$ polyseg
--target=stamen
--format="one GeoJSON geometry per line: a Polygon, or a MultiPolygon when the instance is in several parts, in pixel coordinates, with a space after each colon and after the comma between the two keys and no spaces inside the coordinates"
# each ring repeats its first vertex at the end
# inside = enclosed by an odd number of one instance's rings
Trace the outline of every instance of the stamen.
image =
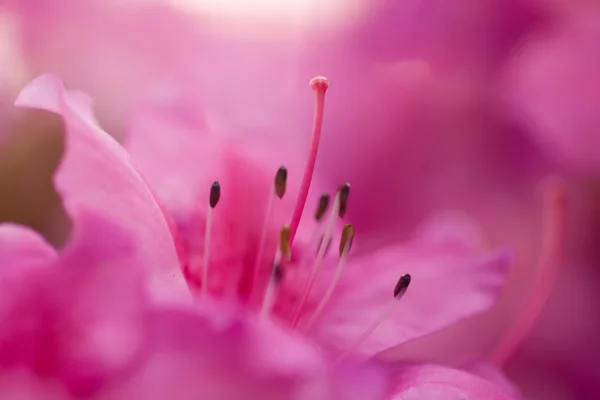
{"type": "MultiPolygon", "coordinates": [[[[317,248],[317,254],[322,242],[321,233],[323,230],[322,218],[325,214],[327,210],[330,197],[327,193],[320,196],[320,197],[315,214],[315,220],[317,221],[317,225],[313,232],[309,241],[308,248],[309,249],[317,248]],[[320,239],[321,240],[318,244],[317,241],[320,239]]],[[[300,270],[305,270],[312,257],[310,253],[302,258],[300,265],[300,270]]]]}
{"type": "Polygon", "coordinates": [[[205,230],[205,237],[202,270],[202,281],[201,292],[204,297],[208,294],[208,277],[210,257],[213,211],[220,199],[221,190],[220,189],[220,183],[216,180],[211,186],[209,198],[209,206],[207,212],[207,216],[205,230]]]}
{"type": "Polygon", "coordinates": [[[280,251],[287,262],[291,261],[291,257],[290,234],[290,226],[285,224],[280,233],[279,245],[280,251]]]}
{"type": "Polygon", "coordinates": [[[404,274],[399,279],[394,289],[394,298],[382,312],[380,315],[364,332],[353,344],[346,349],[338,359],[339,361],[348,355],[356,351],[357,348],[364,343],[381,324],[384,321],[388,319],[390,314],[392,313],[396,306],[397,302],[401,300],[405,294],[411,282],[411,276],[408,274],[404,274]]]}
{"type": "Polygon", "coordinates": [[[275,255],[271,274],[264,297],[261,313],[261,317],[267,317],[271,312],[276,296],[276,291],[283,278],[282,255],[287,248],[289,248],[289,226],[285,224],[280,233],[280,241],[277,247],[275,255]],[[283,241],[287,241],[287,244],[284,244],[283,241]]]}
{"type": "Polygon", "coordinates": [[[281,166],[275,174],[273,190],[270,194],[268,201],[264,219],[256,257],[253,268],[252,275],[252,283],[251,290],[258,286],[257,285],[259,270],[264,253],[268,231],[272,217],[274,207],[275,197],[282,199],[285,193],[287,184],[287,167],[281,166]]]}
{"type": "Polygon", "coordinates": [[[348,199],[350,192],[350,183],[346,183],[341,186],[339,190],[340,192],[340,200],[339,217],[342,218],[345,216],[347,209],[347,205],[348,199]]]}
{"type": "Polygon", "coordinates": [[[355,234],[352,225],[349,224],[344,226],[340,242],[340,247],[339,251],[340,255],[340,260],[336,269],[335,274],[326,292],[321,301],[318,305],[315,311],[309,320],[305,328],[305,332],[308,332],[309,330],[320,315],[330,299],[342,275],[344,269],[347,263],[348,256],[355,234]]]}
{"type": "Polygon", "coordinates": [[[324,77],[315,77],[310,81],[310,85],[315,93],[315,103],[311,142],[310,147],[309,154],[295,208],[291,222],[291,244],[293,242],[306,202],[316,162],[323,121],[325,98],[325,94],[329,86],[329,81],[324,77]]]}
{"type": "Polygon", "coordinates": [[[283,166],[281,166],[276,173],[274,185],[276,195],[281,199],[282,199],[285,193],[287,184],[287,169],[283,166]]]}
{"type": "Polygon", "coordinates": [[[260,315],[262,318],[266,318],[270,314],[275,301],[277,287],[283,278],[283,270],[281,264],[281,254],[278,248],[276,255],[273,267],[271,276],[268,283],[264,297],[260,315]]]}
{"type": "Polygon", "coordinates": [[[320,222],[325,214],[329,206],[330,198],[329,194],[325,193],[321,195],[319,199],[317,208],[315,212],[315,221],[320,222]]]}
{"type": "Polygon", "coordinates": [[[566,246],[566,226],[567,222],[566,197],[566,190],[562,182],[558,180],[550,179],[542,184],[542,243],[535,276],[531,286],[530,293],[525,304],[520,310],[520,314],[514,318],[512,326],[508,329],[491,354],[491,360],[497,365],[503,365],[530,333],[543,309],[558,277],[563,262],[566,246]]]}
{"type": "Polygon", "coordinates": [[[329,218],[325,227],[325,232],[322,239],[316,259],[314,263],[298,304],[292,316],[292,323],[291,321],[292,329],[296,327],[298,323],[302,309],[305,304],[316,279],[316,277],[324,258],[331,238],[336,216],[339,214],[340,200],[340,190],[338,190],[334,199],[333,206],[329,216],[329,218]]]}

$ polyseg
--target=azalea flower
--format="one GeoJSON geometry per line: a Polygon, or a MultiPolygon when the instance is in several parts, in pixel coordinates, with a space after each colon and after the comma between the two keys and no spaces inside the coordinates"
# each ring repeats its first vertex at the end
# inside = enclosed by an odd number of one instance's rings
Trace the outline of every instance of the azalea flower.
{"type": "MultiPolygon", "coordinates": [[[[282,211],[287,204],[277,199],[283,183],[286,190],[294,175],[276,174],[275,185],[260,181],[260,165],[247,154],[245,160],[238,151],[215,140],[222,164],[205,166],[229,173],[225,176],[240,185],[210,185],[197,220],[203,228],[198,234],[211,252],[196,253],[191,246],[199,244],[179,226],[174,235],[182,234],[180,257],[185,263],[185,272],[192,288],[203,294],[202,283],[205,275],[225,278],[204,289],[204,302],[208,296],[241,301],[251,308],[257,305],[264,317],[272,314],[279,323],[289,324],[325,344],[342,360],[355,350],[370,355],[404,340],[435,330],[467,315],[483,310],[492,304],[494,293],[501,284],[509,259],[503,251],[495,255],[474,254],[472,230],[467,226],[458,238],[432,223],[425,227],[412,248],[402,250],[412,262],[421,261],[423,271],[408,275],[376,264],[382,260],[395,261],[396,249],[387,249],[376,255],[360,252],[360,240],[356,242],[357,262],[348,259],[353,233],[350,225],[345,225],[341,260],[347,263],[347,275],[342,274],[337,288],[330,284],[337,281],[326,278],[341,264],[330,255],[325,257],[329,241],[340,213],[342,194],[349,188],[345,184],[331,204],[328,218],[331,228],[323,227],[323,239],[311,250],[301,246],[305,232],[298,228],[295,243],[291,243],[292,227],[284,229],[278,244],[274,244],[271,225],[277,223],[278,213],[271,213],[272,220],[266,218],[267,208],[244,213],[236,201],[246,199],[246,207],[258,200],[271,198],[282,211]],[[307,271],[301,269],[302,251],[314,265],[322,258],[323,272],[316,275],[313,290],[309,291],[303,309],[299,307],[298,322],[285,305],[285,295],[303,288],[307,271]],[[403,338],[391,337],[390,332],[404,322],[395,316],[404,302],[409,306],[412,292],[417,310],[424,302],[441,315],[430,315],[424,322],[419,312],[413,317],[405,310],[407,326],[403,338]],[[455,283],[443,293],[458,297],[462,307],[444,307],[445,298],[438,307],[424,285],[428,282],[440,290],[449,279],[455,283]],[[427,273],[428,253],[435,251],[434,259],[464,263],[463,268],[454,268],[450,277],[434,277],[435,267],[427,273]],[[265,257],[257,257],[256,249],[250,258],[243,254],[245,241],[263,243],[265,257]],[[253,269],[251,280],[227,281],[230,276],[244,276],[256,263],[260,268],[255,278],[253,269]],[[382,272],[382,277],[362,274],[365,263],[382,272]],[[238,211],[224,220],[217,213],[222,210],[238,211]],[[277,258],[275,248],[279,248],[280,264],[273,264],[269,249],[277,258]],[[227,197],[225,187],[231,187],[238,196],[227,197]],[[232,230],[243,236],[235,241],[230,241],[232,230]],[[311,318],[316,321],[311,330],[306,325],[311,318]],[[330,304],[325,307],[317,304],[329,298],[330,304]],[[247,173],[259,179],[246,181],[247,173]],[[258,293],[258,302],[254,303],[253,290],[258,293]],[[469,275],[474,275],[481,283],[473,282],[469,275]],[[268,189],[263,192],[257,189],[261,184],[268,189]],[[232,286],[234,290],[229,298],[226,294],[232,286]],[[194,273],[199,264],[202,274],[194,273]],[[356,290],[357,298],[347,289],[356,290]],[[262,240],[263,225],[267,232],[262,240]],[[299,258],[290,258],[290,251],[299,258]],[[352,311],[343,307],[357,307],[352,311]],[[327,308],[334,311],[333,318],[327,308]]],[[[132,231],[132,241],[139,250],[139,261],[148,276],[144,281],[153,301],[159,304],[176,299],[178,304],[186,300],[187,288],[183,288],[176,249],[169,231],[169,218],[158,206],[144,179],[152,182],[151,176],[138,174],[124,149],[97,127],[91,111],[89,99],[80,93],[66,92],[57,78],[46,74],[27,86],[16,103],[22,106],[48,109],[61,114],[65,122],[66,153],[54,180],[77,227],[78,209],[84,207],[109,218],[117,218],[132,231]],[[171,263],[157,263],[161,257],[171,263]]],[[[316,138],[319,130],[326,80],[320,78],[313,82],[317,95],[316,138]]],[[[209,146],[195,156],[209,155],[216,147],[209,146]]],[[[173,201],[185,202],[189,197],[172,196],[173,201]]],[[[175,221],[181,221],[183,207],[175,216],[175,221]]],[[[193,150],[192,142],[181,148],[193,150]]],[[[440,226],[450,227],[447,219],[440,226]]],[[[165,199],[165,209],[172,205],[165,199]]],[[[308,176],[314,166],[309,163],[308,176]]],[[[156,185],[157,194],[164,189],[156,185]]],[[[310,158],[316,157],[316,146],[310,158]]],[[[177,186],[177,180],[171,179],[171,184],[177,186]]],[[[208,137],[198,136],[204,142],[208,137]]]]}
{"type": "Polygon", "coordinates": [[[461,227],[456,221],[441,216],[425,223],[420,234],[412,242],[371,251],[369,247],[376,238],[361,237],[343,218],[351,206],[350,184],[342,184],[338,190],[319,196],[319,188],[311,190],[323,118],[325,93],[329,84],[325,78],[316,78],[310,82],[316,94],[316,110],[311,148],[301,182],[293,157],[285,167],[276,167],[285,161],[274,145],[269,150],[246,142],[243,146],[211,134],[190,112],[173,107],[173,99],[167,99],[169,106],[162,110],[154,106],[141,114],[131,127],[125,146],[164,206],[173,216],[187,255],[186,276],[192,287],[200,294],[243,302],[260,312],[273,315],[341,352],[355,350],[371,355],[440,329],[469,316],[486,310],[493,304],[511,260],[510,254],[505,251],[487,253],[478,248],[477,235],[467,223],[461,227]],[[400,278],[400,293],[405,279],[411,286],[401,302],[394,298],[394,287],[400,278]],[[305,202],[312,194],[315,214],[304,212],[305,202]],[[450,226],[457,226],[459,233],[452,232],[450,226]],[[329,246],[339,248],[335,253],[329,246]]]}
{"type": "MultiPolygon", "coordinates": [[[[330,353],[320,351],[300,336],[285,330],[276,321],[244,314],[232,307],[214,303],[205,298],[195,308],[183,299],[187,289],[179,287],[178,269],[169,269],[170,277],[151,260],[177,256],[164,214],[155,212],[151,197],[145,196],[145,183],[135,172],[122,148],[96,126],[89,109],[90,102],[80,93],[67,93],[55,77],[46,74],[33,82],[22,92],[16,104],[28,107],[42,107],[62,112],[67,138],[67,150],[55,179],[74,224],[70,243],[59,253],[29,228],[7,223],[0,225],[0,257],[4,267],[0,282],[3,294],[0,309],[3,328],[0,332],[0,391],[4,396],[46,399],[88,398],[111,399],[172,397],[178,399],[195,398],[201,393],[215,399],[251,398],[262,399],[376,399],[380,398],[409,399],[441,394],[446,398],[474,396],[495,400],[517,398],[496,385],[465,373],[434,366],[402,366],[395,378],[386,373],[390,366],[348,363],[348,358],[331,363],[327,361],[330,353]],[[138,214],[116,217],[113,207],[138,207],[138,214]],[[140,240],[140,228],[153,225],[156,231],[140,240]],[[106,194],[102,202],[82,189],[106,194]],[[126,189],[138,195],[131,199],[120,197],[126,189]],[[97,174],[85,174],[86,166],[88,172],[97,167],[97,174]],[[130,184],[118,186],[121,178],[130,184]]],[[[429,239],[460,254],[466,249],[445,240],[444,232],[429,239]]],[[[392,293],[399,299],[406,293],[411,278],[404,274],[392,293]]],[[[208,207],[215,210],[220,201],[213,188],[208,207]]],[[[340,208],[339,196],[332,208],[340,208]]]]}

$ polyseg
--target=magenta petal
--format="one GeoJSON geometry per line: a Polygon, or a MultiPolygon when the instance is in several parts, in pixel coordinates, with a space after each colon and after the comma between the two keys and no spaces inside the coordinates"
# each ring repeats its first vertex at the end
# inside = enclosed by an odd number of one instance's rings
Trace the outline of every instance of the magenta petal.
{"type": "Polygon", "coordinates": [[[218,141],[208,133],[202,120],[198,116],[202,110],[197,110],[193,113],[184,107],[180,108],[172,105],[168,109],[153,104],[139,111],[133,120],[127,132],[125,147],[162,203],[180,224],[200,209],[204,213],[203,205],[207,204],[210,184],[219,178],[219,161],[222,154],[218,141]],[[190,114],[197,120],[190,120],[190,114]]]}
{"type": "Polygon", "coordinates": [[[55,183],[62,196],[66,208],[71,213],[81,207],[98,211],[109,217],[120,220],[131,230],[140,250],[139,254],[145,266],[152,272],[150,286],[155,297],[159,299],[188,300],[189,293],[181,271],[174,243],[164,216],[149,189],[132,165],[126,151],[111,137],[97,126],[90,115],[89,104],[79,93],[74,96],[67,91],[57,77],[48,74],[40,76],[23,89],[16,102],[18,106],[46,109],[62,115],[66,124],[66,151],[61,164],[55,176],[55,183]]]}
{"type": "Polygon", "coordinates": [[[46,264],[52,261],[56,256],[56,252],[38,233],[31,229],[26,227],[10,223],[0,224],[0,274],[3,274],[15,268],[29,267],[46,264]]]}
{"type": "Polygon", "coordinates": [[[3,328],[0,337],[0,365],[5,368],[29,370],[42,380],[46,378],[61,381],[74,392],[81,394],[91,393],[115,372],[127,367],[141,347],[146,297],[143,266],[139,262],[134,246],[126,230],[97,214],[81,211],[74,215],[75,224],[71,241],[66,251],[42,269],[25,270],[7,277],[2,282],[2,301],[0,305],[0,324],[3,328]]]}
{"type": "Polygon", "coordinates": [[[427,400],[431,399],[448,400],[463,400],[467,399],[488,400],[518,400],[519,396],[506,392],[503,388],[481,378],[462,371],[437,366],[425,365],[403,369],[399,377],[401,382],[392,400],[427,400]]]}
{"type": "MultiPolygon", "coordinates": [[[[486,311],[495,304],[512,261],[512,255],[505,251],[482,255],[474,250],[472,230],[463,226],[458,235],[453,238],[449,233],[438,237],[427,234],[404,246],[388,247],[372,253],[364,253],[351,259],[332,299],[315,327],[314,332],[318,338],[339,348],[350,347],[377,319],[383,319],[377,328],[359,348],[362,353],[374,354],[447,327],[461,320],[486,311]],[[412,274],[412,281],[405,296],[396,304],[393,295],[394,287],[400,276],[406,273],[412,274]]],[[[323,274],[324,281],[329,282],[328,274],[323,274]]],[[[442,217],[438,222],[444,223],[448,220],[442,217]]],[[[431,232],[429,228],[424,228],[423,233],[431,232]]],[[[322,297],[317,288],[316,298],[322,297]]]]}
{"type": "Polygon", "coordinates": [[[153,313],[150,327],[153,346],[149,357],[140,370],[129,380],[112,388],[103,398],[112,400],[136,398],[150,400],[170,398],[180,400],[203,398],[214,400],[245,399],[254,400],[342,400],[383,399],[388,389],[386,382],[375,370],[349,368],[343,365],[331,370],[322,354],[314,347],[300,337],[291,335],[275,326],[250,316],[242,316],[216,306],[206,315],[172,310],[153,313]]]}
{"type": "MultiPolygon", "coordinates": [[[[534,36],[526,42],[512,60],[507,79],[503,87],[518,117],[526,124],[541,146],[547,149],[555,157],[570,167],[590,171],[597,171],[600,167],[600,135],[598,129],[600,119],[597,111],[600,100],[600,81],[597,74],[600,67],[600,12],[596,9],[583,7],[582,10],[566,12],[559,19],[559,25],[543,35],[534,36]]],[[[573,10],[580,8],[574,5],[573,10]]]]}

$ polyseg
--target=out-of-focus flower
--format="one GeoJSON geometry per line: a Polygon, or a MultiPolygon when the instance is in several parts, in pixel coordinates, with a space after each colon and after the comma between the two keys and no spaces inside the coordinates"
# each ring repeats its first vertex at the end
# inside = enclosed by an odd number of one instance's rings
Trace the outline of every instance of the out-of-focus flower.
{"type": "Polygon", "coordinates": [[[537,31],[519,48],[511,62],[504,86],[505,92],[514,109],[514,113],[521,119],[541,145],[568,168],[597,173],[600,167],[600,134],[598,130],[600,123],[596,107],[600,101],[600,81],[597,72],[600,67],[600,49],[597,44],[600,40],[600,8],[597,4],[574,2],[572,5],[565,3],[555,11],[554,17],[549,25],[537,31]]]}

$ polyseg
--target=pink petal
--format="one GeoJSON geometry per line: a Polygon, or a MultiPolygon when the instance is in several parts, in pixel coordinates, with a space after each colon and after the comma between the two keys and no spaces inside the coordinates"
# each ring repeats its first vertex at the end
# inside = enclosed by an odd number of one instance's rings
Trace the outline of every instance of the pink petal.
{"type": "MultiPolygon", "coordinates": [[[[359,347],[359,351],[366,354],[374,354],[450,326],[464,319],[486,311],[495,304],[512,260],[511,254],[505,251],[482,255],[480,249],[475,250],[472,245],[472,230],[462,230],[452,239],[448,234],[445,239],[418,238],[409,244],[384,248],[371,253],[364,252],[352,257],[331,300],[314,328],[314,334],[317,338],[343,350],[351,347],[376,320],[383,318],[380,325],[359,347]],[[406,273],[412,274],[412,281],[405,296],[394,306],[393,290],[400,276],[406,273]],[[389,314],[383,315],[385,310],[391,310],[389,314]]],[[[318,301],[323,295],[322,289],[328,285],[332,269],[323,273],[323,281],[315,291],[313,301],[318,301]]],[[[310,316],[312,311],[309,306],[306,317],[310,316]]],[[[446,220],[442,218],[437,223],[445,224],[446,220]]],[[[428,232],[430,228],[424,228],[422,232],[428,232]]]]}
{"type": "Polygon", "coordinates": [[[86,211],[75,214],[75,225],[72,239],[66,251],[58,258],[47,263],[47,269],[23,270],[3,281],[3,299],[0,310],[3,329],[0,336],[1,365],[6,368],[27,368],[42,380],[48,378],[62,380],[74,393],[85,394],[90,393],[100,386],[109,376],[126,367],[141,348],[145,292],[143,267],[138,261],[132,241],[121,226],[108,222],[101,216],[86,211]]]}
{"type": "Polygon", "coordinates": [[[425,365],[403,369],[399,376],[401,382],[392,400],[423,400],[427,399],[460,400],[470,399],[485,400],[519,400],[519,396],[506,392],[503,388],[474,375],[458,370],[430,365],[425,365]]]}
{"type": "Polygon", "coordinates": [[[127,131],[125,146],[162,203],[179,223],[187,222],[195,212],[204,212],[207,204],[210,186],[217,179],[223,186],[223,199],[231,198],[230,191],[251,182],[255,184],[254,195],[245,197],[244,201],[249,201],[258,208],[265,208],[275,172],[282,164],[288,168],[288,191],[285,198],[294,199],[294,187],[299,186],[303,167],[303,157],[280,152],[278,147],[272,143],[256,145],[257,141],[229,140],[211,130],[206,121],[203,108],[194,104],[197,100],[194,94],[175,85],[164,85],[147,102],[133,118],[127,131]]]}
{"type": "MultiPolygon", "coordinates": [[[[126,147],[160,201],[174,218],[185,251],[189,256],[188,278],[198,286],[203,261],[206,220],[211,183],[218,181],[221,187],[221,198],[213,213],[213,223],[211,237],[211,288],[218,292],[247,291],[252,280],[251,276],[264,223],[269,197],[273,192],[273,179],[278,168],[283,165],[288,168],[287,191],[282,201],[277,200],[267,228],[267,242],[262,256],[270,268],[279,232],[285,223],[289,223],[304,167],[298,156],[292,157],[278,151],[279,147],[222,138],[210,131],[203,118],[203,111],[182,91],[171,92],[168,86],[165,91],[158,93],[134,118],[129,128],[126,140],[126,147]]],[[[304,224],[301,234],[307,232],[309,227],[304,224]]]]}
{"type": "Polygon", "coordinates": [[[483,360],[475,360],[461,366],[462,369],[496,384],[497,385],[504,388],[507,393],[513,393],[516,397],[520,396],[520,391],[516,384],[509,381],[507,377],[500,371],[498,366],[489,363],[483,360]]]}
{"type": "Polygon", "coordinates": [[[14,371],[0,373],[0,394],[2,398],[14,400],[67,400],[72,399],[59,384],[52,382],[42,382],[29,371],[25,370],[16,370],[14,371]]]}
{"type": "Polygon", "coordinates": [[[158,312],[153,315],[151,328],[154,346],[150,357],[130,380],[109,390],[103,398],[112,400],[138,398],[151,400],[169,398],[180,400],[197,399],[199,394],[208,399],[223,400],[243,398],[251,400],[354,399],[383,399],[387,388],[381,375],[367,368],[362,370],[340,367],[330,371],[322,354],[308,343],[272,325],[252,318],[239,315],[214,307],[208,317],[192,313],[171,311],[158,312]]]}
{"type": "Polygon", "coordinates": [[[56,258],[56,252],[38,233],[31,229],[26,227],[10,223],[0,224],[0,263],[1,267],[0,274],[3,274],[12,270],[37,265],[43,265],[47,264],[56,258]]]}
{"type": "Polygon", "coordinates": [[[558,25],[528,40],[512,60],[511,67],[503,86],[518,118],[526,124],[541,146],[566,165],[576,169],[591,169],[597,171],[600,166],[600,135],[597,128],[600,123],[596,107],[600,101],[600,81],[597,72],[600,67],[600,11],[596,5],[591,7],[583,7],[578,13],[570,12],[561,14],[558,18],[558,25]]]}
{"type": "Polygon", "coordinates": [[[134,168],[125,150],[113,139],[96,125],[79,93],[74,97],[67,91],[57,77],[50,75],[43,75],[30,83],[21,93],[16,102],[18,106],[46,109],[62,115],[66,124],[66,152],[55,177],[56,186],[63,197],[64,205],[71,214],[80,207],[99,211],[109,217],[122,220],[133,232],[141,260],[152,273],[150,286],[156,298],[164,300],[187,300],[189,295],[180,267],[175,247],[164,216],[149,189],[134,168]]]}

